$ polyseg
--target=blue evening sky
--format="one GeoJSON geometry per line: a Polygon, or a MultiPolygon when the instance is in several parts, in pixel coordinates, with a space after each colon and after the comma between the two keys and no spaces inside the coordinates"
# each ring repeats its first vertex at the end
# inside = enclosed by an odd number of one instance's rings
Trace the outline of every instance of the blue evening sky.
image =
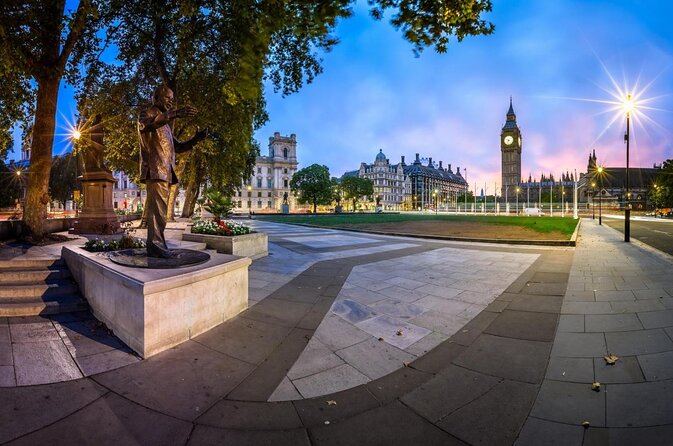
{"type": "MultiPolygon", "coordinates": [[[[673,156],[673,29],[668,22],[673,13],[673,2],[636,0],[541,0],[535,1],[493,0],[493,12],[484,17],[497,26],[493,35],[465,38],[462,42],[452,41],[445,55],[428,49],[415,59],[411,45],[385,20],[378,23],[369,17],[365,0],[354,6],[355,16],[341,22],[336,32],[341,41],[332,52],[323,55],[324,74],[295,94],[284,98],[267,88],[269,122],[255,134],[265,155],[268,138],[276,131],[297,134],[300,168],[314,163],[327,164],[333,177],[358,168],[361,162],[372,163],[380,148],[394,164],[404,155],[409,163],[417,153],[467,170],[468,182],[479,191],[486,182],[487,193],[492,193],[495,181],[500,184],[500,133],[511,96],[523,137],[522,176],[585,170],[589,152],[595,148],[599,162],[611,166],[625,166],[624,117],[612,105],[595,101],[615,101],[610,93],[641,91],[642,105],[649,107],[635,113],[630,165],[649,167],[673,156]]],[[[65,133],[65,122],[73,120],[72,88],[63,88],[59,101],[58,132],[65,133]]],[[[69,150],[63,136],[57,136],[54,153],[69,150]]]]}

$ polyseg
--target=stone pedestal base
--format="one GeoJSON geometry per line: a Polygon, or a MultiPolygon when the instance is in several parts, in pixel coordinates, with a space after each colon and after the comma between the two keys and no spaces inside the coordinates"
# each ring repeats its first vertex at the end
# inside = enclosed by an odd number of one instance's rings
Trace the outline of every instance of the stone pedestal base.
{"type": "Polygon", "coordinates": [[[81,291],[91,307],[95,317],[106,324],[119,338],[140,355],[146,358],[186,341],[233,317],[248,307],[248,268],[251,259],[222,254],[210,254],[210,260],[197,266],[174,269],[152,269],[128,267],[116,264],[98,253],[92,253],[78,247],[63,246],[62,255],[81,291]]]}
{"type": "Polygon", "coordinates": [[[77,178],[81,181],[84,200],[84,204],[74,224],[73,232],[80,234],[112,234],[120,232],[120,225],[117,217],[113,210],[112,197],[113,187],[115,180],[110,171],[96,171],[92,172],[88,172],[77,178]]]}
{"type": "Polygon", "coordinates": [[[281,213],[285,214],[289,214],[289,205],[287,204],[282,204],[281,209],[281,213]]]}

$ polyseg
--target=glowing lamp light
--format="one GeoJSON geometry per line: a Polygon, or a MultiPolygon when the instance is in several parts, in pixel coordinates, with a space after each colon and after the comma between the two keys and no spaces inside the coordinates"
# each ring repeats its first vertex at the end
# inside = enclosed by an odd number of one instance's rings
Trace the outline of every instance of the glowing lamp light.
{"type": "Polygon", "coordinates": [[[82,136],[80,131],[78,129],[74,129],[72,132],[72,138],[75,140],[79,140],[81,137],[82,136]]]}
{"type": "Polygon", "coordinates": [[[630,115],[635,108],[636,106],[634,99],[633,100],[632,95],[628,94],[625,98],[622,103],[622,108],[624,113],[628,115],[630,115]]]}

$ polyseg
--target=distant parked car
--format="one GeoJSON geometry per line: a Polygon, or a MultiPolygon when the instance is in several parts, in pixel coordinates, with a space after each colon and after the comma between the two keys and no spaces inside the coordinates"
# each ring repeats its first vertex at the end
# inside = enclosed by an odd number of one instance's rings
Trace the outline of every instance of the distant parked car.
{"type": "Polygon", "coordinates": [[[527,216],[543,216],[546,214],[539,208],[533,207],[535,208],[524,208],[523,210],[523,214],[527,216]]]}

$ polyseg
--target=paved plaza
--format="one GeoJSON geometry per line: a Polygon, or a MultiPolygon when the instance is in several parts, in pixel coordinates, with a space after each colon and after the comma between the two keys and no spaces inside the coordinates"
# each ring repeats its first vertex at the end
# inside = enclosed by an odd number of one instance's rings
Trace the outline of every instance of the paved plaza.
{"type": "MultiPolygon", "coordinates": [[[[621,233],[586,218],[581,226],[576,247],[550,247],[438,241],[303,227],[254,220],[247,223],[269,235],[269,256],[253,261],[249,273],[249,308],[235,318],[179,346],[142,361],[86,312],[64,316],[0,319],[0,444],[238,445],[669,445],[673,436],[673,258],[641,243],[624,244],[621,233]],[[611,366],[604,357],[618,358],[611,366]]],[[[41,257],[58,255],[60,244],[5,255],[41,257]]],[[[182,226],[174,224],[166,233],[176,244],[182,226]]]]}

